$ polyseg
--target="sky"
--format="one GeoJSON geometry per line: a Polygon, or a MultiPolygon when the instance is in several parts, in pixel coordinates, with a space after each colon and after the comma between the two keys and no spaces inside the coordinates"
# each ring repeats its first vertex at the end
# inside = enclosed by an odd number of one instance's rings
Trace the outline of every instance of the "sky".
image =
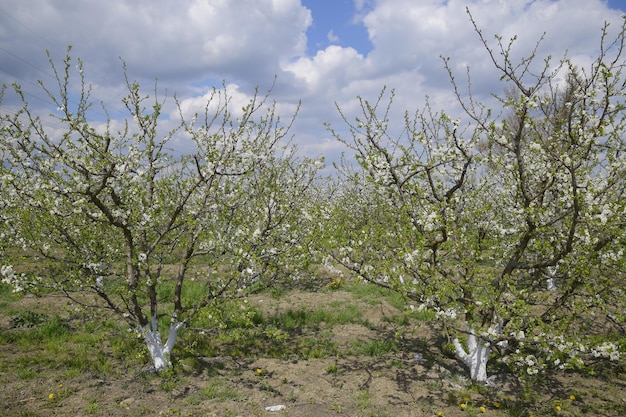
{"type": "MultiPolygon", "coordinates": [[[[434,108],[453,114],[459,110],[441,57],[447,57],[458,81],[465,82],[469,66],[474,97],[489,101],[492,93],[501,93],[505,88],[471,24],[466,6],[490,43],[498,33],[506,40],[517,35],[512,56],[520,58],[531,53],[541,35],[546,34],[536,53],[541,62],[549,54],[557,60],[566,52],[576,64],[587,67],[598,50],[603,22],[610,22],[613,34],[620,26],[626,10],[625,0],[306,0],[20,0],[0,0],[0,82],[23,85],[32,106],[47,114],[56,109],[37,86],[37,79],[52,87],[54,81],[45,50],[60,64],[70,44],[73,57],[83,59],[85,79],[92,84],[92,98],[105,103],[116,119],[125,87],[122,61],[126,64],[128,78],[139,82],[147,93],[153,93],[156,78],[161,96],[176,94],[187,115],[202,109],[212,88],[226,83],[236,105],[242,106],[258,88],[263,92],[277,79],[271,96],[285,119],[302,103],[293,129],[294,141],[303,155],[337,160],[344,148],[323,126],[326,122],[344,132],[336,105],[350,118],[358,113],[358,97],[374,101],[384,87],[395,90],[394,110],[413,113],[424,105],[426,95],[434,108]]],[[[4,98],[0,112],[14,111],[12,100],[4,98]]],[[[169,99],[166,109],[175,120],[174,100],[169,99]]]]}

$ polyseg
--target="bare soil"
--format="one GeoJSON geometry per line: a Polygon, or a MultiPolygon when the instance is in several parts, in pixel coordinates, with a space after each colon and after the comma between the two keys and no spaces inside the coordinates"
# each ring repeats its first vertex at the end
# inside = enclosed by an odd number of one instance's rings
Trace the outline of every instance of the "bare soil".
{"type": "MultiPolygon", "coordinates": [[[[428,323],[399,324],[393,319],[403,313],[384,300],[364,300],[346,290],[316,292],[292,291],[275,298],[267,294],[254,296],[250,302],[269,315],[292,308],[355,304],[363,312],[362,323],[350,323],[312,330],[314,336],[331,337],[338,347],[338,354],[334,357],[279,359],[258,355],[254,357],[198,357],[196,366],[188,368],[181,362],[176,373],[167,377],[153,374],[148,365],[135,366],[112,356],[105,340],[93,355],[103,354],[112,365],[108,371],[73,372],[61,363],[47,366],[45,360],[33,361],[38,355],[51,355],[49,351],[11,344],[0,345],[0,416],[288,416],[292,417],[353,416],[463,416],[467,415],[508,416],[552,415],[575,416],[589,415],[610,417],[626,415],[626,375],[617,371],[607,375],[564,373],[548,376],[540,386],[524,387],[511,375],[500,369],[491,370],[495,383],[490,387],[475,386],[466,379],[466,372],[457,361],[442,353],[440,331],[428,323]],[[353,354],[355,341],[392,340],[396,340],[398,349],[377,355],[353,354]],[[33,374],[26,377],[14,369],[24,369],[27,361],[32,361],[33,374]],[[271,406],[282,406],[276,411],[267,411],[271,406]]],[[[41,298],[23,298],[0,307],[0,332],[17,331],[9,327],[11,314],[20,309],[48,313],[63,310],[65,301],[54,297],[41,298]]]]}

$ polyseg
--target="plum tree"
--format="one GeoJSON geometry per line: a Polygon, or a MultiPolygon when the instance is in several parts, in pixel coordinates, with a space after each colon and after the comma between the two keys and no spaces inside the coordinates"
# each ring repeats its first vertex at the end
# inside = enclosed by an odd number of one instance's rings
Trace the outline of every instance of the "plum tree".
{"type": "MultiPolygon", "coordinates": [[[[142,93],[138,84],[125,77],[128,93],[122,100],[128,116],[123,120],[107,118],[106,122],[90,120],[90,89],[83,75],[83,63],[79,60],[75,63],[68,54],[61,69],[50,60],[58,84],[54,90],[40,84],[59,112],[43,119],[32,110],[20,85],[2,88],[4,100],[13,91],[22,102],[16,110],[4,112],[0,119],[0,152],[3,158],[0,179],[3,191],[2,226],[5,252],[1,278],[21,291],[59,291],[79,305],[111,311],[127,322],[145,342],[157,371],[171,366],[170,355],[180,329],[201,317],[203,325],[224,326],[219,310],[228,303],[243,299],[254,282],[267,282],[289,272],[307,256],[304,230],[296,227],[310,188],[323,161],[297,157],[288,137],[291,123],[283,124],[267,94],[256,94],[235,118],[227,89],[214,89],[202,113],[186,119],[177,101],[180,122],[171,130],[162,132],[163,104],[156,92],[152,98],[142,93]],[[26,266],[45,261],[45,270],[12,267],[10,253],[33,258],[26,266]],[[80,92],[72,93],[74,74],[79,74],[80,92]],[[174,150],[181,142],[192,151],[174,150]],[[165,339],[159,333],[168,328],[165,339]]],[[[246,309],[233,309],[245,315],[246,309]]]]}
{"type": "Polygon", "coordinates": [[[626,173],[624,49],[625,25],[614,40],[608,39],[608,25],[603,30],[598,55],[589,68],[578,68],[566,58],[554,67],[548,58],[537,68],[537,48],[518,62],[514,62],[511,43],[497,37],[494,49],[470,17],[489,59],[500,73],[506,95],[497,97],[500,108],[491,109],[471,95],[465,97],[455,79],[449,59],[443,60],[464,115],[457,118],[433,110],[429,102],[413,116],[405,112],[402,134],[393,136],[390,118],[394,96],[385,90],[372,102],[360,98],[361,113],[353,122],[338,108],[349,130],[347,137],[329,125],[330,131],[352,151],[358,164],[341,164],[340,171],[347,171],[343,197],[327,205],[326,251],[332,259],[365,280],[404,293],[414,309],[432,309],[454,333],[451,343],[458,359],[467,366],[472,380],[487,381],[487,362],[494,353],[523,374],[533,375],[544,369],[581,366],[586,360],[601,357],[619,359],[622,349],[615,338],[624,331],[625,198],[626,173]]]}

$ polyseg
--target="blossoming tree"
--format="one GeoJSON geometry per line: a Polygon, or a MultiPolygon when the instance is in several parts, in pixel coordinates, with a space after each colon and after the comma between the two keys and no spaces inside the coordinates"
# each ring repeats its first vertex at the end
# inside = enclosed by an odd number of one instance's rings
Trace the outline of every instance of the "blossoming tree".
{"type": "Polygon", "coordinates": [[[448,60],[443,60],[465,117],[454,119],[443,112],[436,113],[428,104],[414,116],[406,114],[401,136],[391,135],[390,116],[393,92],[387,100],[385,89],[374,103],[360,99],[362,113],[354,122],[343,116],[351,134],[347,138],[330,129],[354,154],[360,170],[350,166],[344,198],[328,206],[327,251],[332,258],[365,280],[404,293],[413,309],[432,309],[453,333],[451,341],[458,359],[468,368],[472,380],[487,381],[487,362],[494,354],[523,374],[531,375],[548,368],[575,367],[600,357],[617,361],[623,353],[626,220],[626,128],[624,62],[625,26],[614,41],[607,39],[608,27],[604,28],[598,56],[589,68],[579,69],[566,59],[554,68],[548,59],[538,66],[536,50],[519,62],[512,61],[512,45],[497,37],[495,50],[474,25],[487,55],[507,85],[505,97],[498,97],[501,108],[493,109],[461,93],[448,60]]]}
{"type": "Polygon", "coordinates": [[[157,371],[171,366],[170,355],[180,329],[202,316],[204,325],[224,326],[216,313],[227,300],[241,299],[254,281],[268,281],[290,271],[307,254],[302,231],[296,226],[309,189],[322,162],[296,157],[287,137],[290,125],[283,125],[267,95],[255,95],[236,118],[232,113],[232,102],[226,90],[214,90],[203,112],[187,121],[179,104],[179,124],[168,133],[161,130],[163,101],[143,95],[137,83],[127,81],[128,93],[122,100],[129,117],[121,122],[110,118],[99,128],[88,118],[92,107],[80,60],[77,64],[80,94],[72,94],[74,65],[69,56],[60,70],[50,60],[58,82],[58,91],[42,86],[61,114],[45,120],[35,115],[19,85],[2,89],[4,99],[13,90],[21,101],[21,107],[0,117],[0,152],[3,158],[0,179],[4,197],[2,218],[4,235],[17,250],[7,251],[2,262],[2,279],[22,291],[59,291],[80,305],[111,311],[126,321],[144,340],[157,371]],[[32,258],[21,271],[11,266],[10,253],[32,258]],[[40,271],[27,268],[40,260],[48,267],[40,271]],[[191,152],[173,151],[182,142],[191,152]],[[168,328],[165,338],[159,333],[168,328]]]}

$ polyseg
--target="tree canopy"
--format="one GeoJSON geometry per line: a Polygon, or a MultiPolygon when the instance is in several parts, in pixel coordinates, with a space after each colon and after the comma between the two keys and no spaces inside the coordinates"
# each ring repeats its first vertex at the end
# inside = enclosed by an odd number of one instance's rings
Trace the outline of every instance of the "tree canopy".
{"type": "MultiPolygon", "coordinates": [[[[565,57],[556,63],[538,58],[536,49],[517,62],[511,57],[515,39],[489,41],[474,23],[477,35],[502,84],[493,107],[481,102],[458,83],[448,57],[442,60],[463,115],[435,110],[428,101],[419,111],[404,114],[401,135],[392,135],[393,90],[383,89],[374,102],[359,98],[361,114],[353,120],[338,108],[347,129],[327,126],[348,151],[334,180],[321,186],[317,178],[324,161],[299,156],[289,140],[292,119],[283,124],[268,94],[257,93],[241,111],[234,109],[226,90],[214,89],[203,112],[187,119],[178,104],[177,124],[163,132],[164,99],[143,93],[139,85],[126,79],[127,94],[122,100],[127,115],[121,124],[108,117],[98,128],[88,116],[93,105],[80,62],[67,57],[61,68],[51,60],[57,83],[54,89],[41,85],[60,112],[51,116],[58,130],[32,111],[20,85],[4,86],[0,100],[13,92],[22,104],[17,110],[0,115],[0,150],[2,279],[19,290],[60,292],[80,305],[114,313],[143,337],[157,370],[166,369],[179,329],[189,326],[215,328],[228,325],[221,308],[246,296],[251,287],[268,285],[282,277],[295,277],[314,262],[334,270],[347,269],[354,277],[402,293],[411,311],[431,310],[442,322],[456,357],[468,367],[472,380],[488,381],[487,362],[495,357],[526,378],[545,370],[580,367],[596,359],[618,360],[624,348],[626,212],[626,81],[623,74],[626,25],[613,40],[604,26],[596,58],[589,67],[578,67],[565,57]],[[81,88],[78,96],[69,92],[75,76],[81,88]],[[190,145],[188,153],[175,150],[181,140],[190,145]]],[[[247,312],[244,302],[237,311],[245,319],[247,312]]]]}
{"type": "Polygon", "coordinates": [[[411,309],[432,309],[456,335],[452,339],[457,357],[467,365],[474,380],[487,380],[486,363],[494,349],[512,367],[532,376],[545,368],[580,367],[589,356],[619,357],[618,345],[596,339],[599,324],[605,335],[624,331],[624,274],[626,154],[625,131],[624,26],[615,40],[607,40],[605,26],[597,58],[589,68],[578,68],[565,58],[554,67],[548,58],[537,74],[531,69],[539,58],[533,53],[518,62],[512,62],[511,44],[498,37],[494,48],[474,26],[488,57],[500,72],[506,94],[497,97],[500,108],[491,109],[471,95],[464,96],[447,59],[443,61],[465,116],[458,119],[432,109],[429,103],[414,115],[405,114],[403,134],[397,138],[390,135],[389,116],[394,94],[383,91],[375,103],[360,99],[362,114],[353,121],[343,116],[350,133],[347,138],[330,129],[354,154],[360,171],[345,163],[347,200],[366,201],[357,208],[342,201],[329,205],[328,255],[364,280],[402,292],[412,303],[411,309]]]}
{"type": "Polygon", "coordinates": [[[128,95],[121,99],[129,116],[118,130],[109,118],[104,129],[97,129],[87,115],[92,105],[80,60],[77,64],[81,92],[77,100],[68,92],[72,83],[72,59],[68,56],[60,69],[51,61],[58,83],[56,91],[41,85],[62,114],[53,118],[64,129],[58,134],[50,134],[46,121],[33,113],[19,85],[12,86],[23,105],[16,113],[3,113],[1,136],[4,240],[24,250],[19,253],[43,261],[49,268],[44,275],[32,270],[17,272],[5,265],[2,278],[18,288],[33,291],[58,290],[80,305],[113,311],[144,337],[158,370],[166,367],[178,330],[202,315],[205,326],[223,326],[214,310],[230,300],[242,298],[251,284],[260,279],[265,283],[289,271],[289,266],[306,253],[304,234],[296,225],[321,161],[297,157],[288,140],[289,124],[283,125],[268,95],[255,95],[236,119],[226,90],[214,90],[203,112],[186,121],[180,110],[180,123],[169,132],[161,131],[163,100],[143,94],[138,84],[127,80],[128,95]],[[185,140],[193,146],[190,153],[175,152],[176,141],[185,140]],[[168,341],[162,341],[158,331],[169,326],[168,341]],[[86,299],[85,292],[96,297],[86,299]]]}

